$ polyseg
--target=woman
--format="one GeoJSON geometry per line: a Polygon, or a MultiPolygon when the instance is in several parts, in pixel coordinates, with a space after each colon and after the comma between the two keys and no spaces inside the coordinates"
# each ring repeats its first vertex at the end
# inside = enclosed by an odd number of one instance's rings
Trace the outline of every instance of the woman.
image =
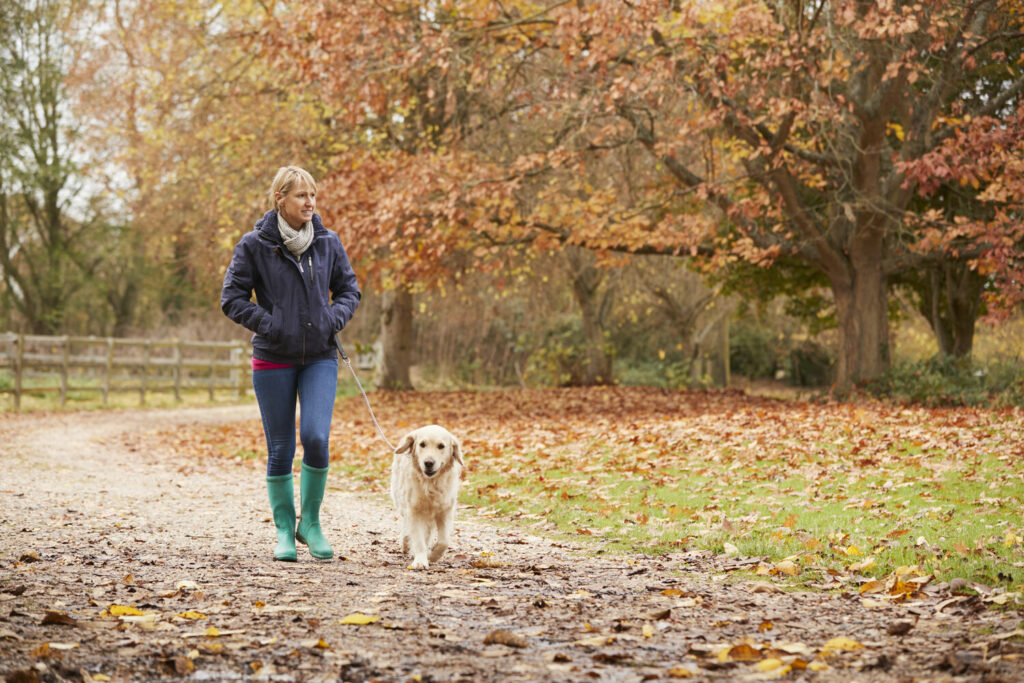
{"type": "Polygon", "coordinates": [[[260,411],[268,449],[267,488],[278,540],[274,560],[297,561],[296,540],[307,545],[313,558],[330,559],[334,554],[319,525],[319,510],[324,494],[329,463],[328,442],[337,384],[338,365],[334,337],[350,320],[362,297],[351,264],[337,234],[324,228],[316,212],[316,184],[309,172],[290,165],[279,169],[268,192],[272,207],[237,244],[224,278],[220,307],[228,317],[255,333],[252,339],[253,384],[260,411]],[[295,431],[296,398],[301,407],[299,435],[304,450],[300,483],[301,517],[297,529],[292,470],[296,444],[295,431]]]}

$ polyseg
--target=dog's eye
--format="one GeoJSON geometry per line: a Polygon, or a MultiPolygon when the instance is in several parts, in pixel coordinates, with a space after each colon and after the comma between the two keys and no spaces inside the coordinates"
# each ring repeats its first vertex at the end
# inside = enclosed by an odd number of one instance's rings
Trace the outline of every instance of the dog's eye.
{"type": "Polygon", "coordinates": [[[444,448],[444,444],[438,444],[437,447],[438,450],[443,450],[444,448]]]}
{"type": "Polygon", "coordinates": [[[426,448],[426,442],[421,442],[420,444],[420,448],[426,448]]]}

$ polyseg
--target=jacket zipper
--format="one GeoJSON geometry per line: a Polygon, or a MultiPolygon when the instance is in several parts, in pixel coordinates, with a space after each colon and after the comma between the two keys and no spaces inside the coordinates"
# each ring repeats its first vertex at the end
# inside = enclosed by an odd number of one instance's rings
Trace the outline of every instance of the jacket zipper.
{"type": "MultiPolygon", "coordinates": [[[[308,334],[308,329],[303,331],[302,354],[302,359],[301,364],[305,366],[305,353],[308,334]]],[[[309,279],[311,284],[314,282],[314,272],[312,264],[312,257],[310,253],[307,258],[307,262],[309,267],[309,279]]],[[[299,266],[300,274],[304,273],[300,256],[297,260],[299,266]]],[[[307,301],[309,298],[308,293],[307,295],[307,301]]]]}

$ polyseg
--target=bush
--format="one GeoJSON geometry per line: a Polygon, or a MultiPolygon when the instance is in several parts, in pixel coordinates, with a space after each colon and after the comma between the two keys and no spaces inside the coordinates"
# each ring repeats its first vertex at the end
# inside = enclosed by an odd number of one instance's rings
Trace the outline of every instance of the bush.
{"type": "Polygon", "coordinates": [[[731,326],[729,338],[730,372],[752,379],[774,378],[779,365],[779,360],[784,352],[778,348],[775,337],[771,331],[747,324],[738,323],[731,326]]]}
{"type": "Polygon", "coordinates": [[[903,402],[935,407],[974,406],[1024,406],[1024,368],[1018,363],[999,363],[986,367],[973,364],[968,359],[959,359],[949,356],[937,356],[924,361],[901,363],[896,365],[880,377],[867,383],[865,387],[870,394],[903,402]]]}
{"type": "Polygon", "coordinates": [[[706,388],[711,383],[705,378],[696,380],[692,378],[692,364],[688,358],[671,356],[663,360],[624,359],[616,364],[616,381],[625,386],[645,386],[671,390],[698,388],[706,388]]]}
{"type": "Polygon", "coordinates": [[[789,354],[789,380],[791,385],[807,387],[822,387],[833,383],[833,368],[834,360],[832,355],[828,349],[820,344],[808,340],[793,348],[789,354]]]}

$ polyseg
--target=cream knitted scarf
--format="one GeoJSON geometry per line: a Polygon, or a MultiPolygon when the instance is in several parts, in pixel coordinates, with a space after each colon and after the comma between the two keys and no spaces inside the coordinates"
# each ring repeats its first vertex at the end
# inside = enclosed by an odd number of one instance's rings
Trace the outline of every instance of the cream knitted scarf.
{"type": "Polygon", "coordinates": [[[293,229],[282,216],[278,213],[278,225],[280,233],[285,245],[294,256],[298,259],[308,248],[312,244],[314,232],[312,222],[307,222],[298,230],[293,229]]]}

